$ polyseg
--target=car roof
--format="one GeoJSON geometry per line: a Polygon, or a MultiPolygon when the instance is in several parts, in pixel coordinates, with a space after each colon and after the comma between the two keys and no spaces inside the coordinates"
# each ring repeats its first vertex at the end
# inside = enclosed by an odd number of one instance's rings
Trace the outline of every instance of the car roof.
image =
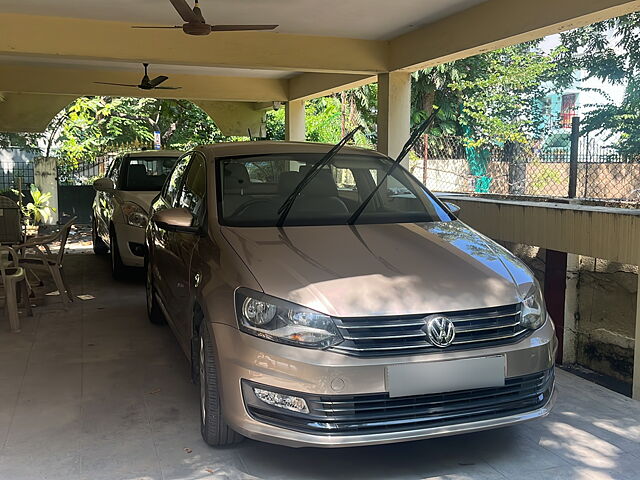
{"type": "Polygon", "coordinates": [[[146,151],[130,152],[126,153],[122,156],[129,158],[134,158],[157,157],[177,157],[182,156],[183,152],[175,150],[144,150],[146,151]]]}
{"type": "MultiPolygon", "coordinates": [[[[229,142],[200,146],[196,150],[200,151],[210,158],[214,157],[242,156],[247,155],[270,154],[303,153],[325,153],[331,149],[334,145],[330,144],[310,142],[265,141],[247,141],[245,142],[229,142]]],[[[345,153],[371,156],[372,155],[385,157],[384,155],[374,150],[359,147],[345,146],[340,153],[345,153]]]]}

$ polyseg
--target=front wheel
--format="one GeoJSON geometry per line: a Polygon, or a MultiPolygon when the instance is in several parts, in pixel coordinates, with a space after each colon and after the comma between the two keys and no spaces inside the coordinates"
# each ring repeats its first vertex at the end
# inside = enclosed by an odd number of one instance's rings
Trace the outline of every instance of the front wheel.
{"type": "Polygon", "coordinates": [[[202,437],[206,443],[212,446],[225,446],[234,444],[242,441],[243,437],[229,427],[224,420],[218,385],[219,379],[213,344],[204,321],[200,325],[199,340],[199,368],[200,402],[201,430],[202,437]]]}
{"type": "Polygon", "coordinates": [[[97,220],[94,218],[92,222],[92,228],[91,232],[92,236],[92,242],[93,250],[96,255],[104,255],[108,253],[109,249],[108,245],[102,240],[98,233],[97,228],[97,220]]]}
{"type": "Polygon", "coordinates": [[[126,267],[123,262],[120,254],[117,242],[116,235],[113,229],[110,234],[110,248],[111,254],[112,274],[114,279],[118,280],[122,280],[125,276],[126,271],[126,267]]]}

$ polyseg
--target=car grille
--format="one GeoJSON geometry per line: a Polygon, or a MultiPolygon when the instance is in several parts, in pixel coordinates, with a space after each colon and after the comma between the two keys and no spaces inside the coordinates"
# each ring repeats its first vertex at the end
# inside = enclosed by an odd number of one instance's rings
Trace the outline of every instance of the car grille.
{"type": "Polygon", "coordinates": [[[304,396],[309,407],[310,414],[294,414],[271,408],[263,409],[256,406],[248,406],[249,413],[260,421],[282,427],[307,433],[341,435],[406,431],[499,418],[532,411],[542,407],[550,400],[555,372],[551,369],[526,376],[507,378],[504,386],[444,393],[390,398],[387,393],[347,396],[304,396]]]}
{"type": "Polygon", "coordinates": [[[444,313],[455,325],[456,335],[452,344],[444,349],[431,344],[425,331],[426,322],[425,315],[378,317],[336,318],[334,320],[345,341],[329,349],[332,351],[362,357],[416,354],[437,351],[448,351],[490,347],[513,343],[524,337],[530,331],[520,326],[520,304],[499,307],[444,313]]]}

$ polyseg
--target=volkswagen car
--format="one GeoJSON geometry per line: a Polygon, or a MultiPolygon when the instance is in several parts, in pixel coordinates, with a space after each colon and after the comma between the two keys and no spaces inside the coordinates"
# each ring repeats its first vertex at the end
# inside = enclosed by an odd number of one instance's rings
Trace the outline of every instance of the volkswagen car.
{"type": "Polygon", "coordinates": [[[97,254],[110,253],[113,276],[120,279],[125,273],[127,267],[144,267],[144,234],[148,219],[148,212],[152,200],[158,194],[181,153],[177,151],[168,151],[150,150],[141,152],[129,153],[116,157],[109,167],[105,177],[97,179],[94,183],[96,194],[93,205],[92,226],[93,251],[97,254]]]}
{"type": "Polygon", "coordinates": [[[154,323],[168,323],[189,360],[194,381],[199,383],[201,430],[205,442],[217,446],[233,443],[244,437],[291,446],[339,447],[390,443],[495,428],[547,416],[554,400],[555,331],[533,273],[508,251],[457,219],[455,206],[442,203],[404,168],[394,168],[390,157],[365,149],[346,146],[326,161],[330,145],[289,142],[250,142],[202,146],[180,158],[161,192],[152,205],[146,235],[146,281],[148,318],[154,323]]]}

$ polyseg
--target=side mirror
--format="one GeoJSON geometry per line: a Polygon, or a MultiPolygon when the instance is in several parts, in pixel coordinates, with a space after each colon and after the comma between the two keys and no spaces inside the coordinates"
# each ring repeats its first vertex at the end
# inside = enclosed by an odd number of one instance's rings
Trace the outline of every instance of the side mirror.
{"type": "Polygon", "coordinates": [[[109,192],[113,192],[115,190],[115,186],[113,182],[110,178],[99,178],[93,182],[94,189],[97,191],[109,192]]]}
{"type": "Polygon", "coordinates": [[[461,209],[459,205],[449,202],[445,202],[445,204],[452,214],[457,214],[461,209]]]}
{"type": "Polygon", "coordinates": [[[184,208],[169,208],[157,212],[153,214],[152,221],[160,228],[167,231],[189,233],[198,233],[200,229],[193,225],[194,218],[191,212],[184,208]]]}

